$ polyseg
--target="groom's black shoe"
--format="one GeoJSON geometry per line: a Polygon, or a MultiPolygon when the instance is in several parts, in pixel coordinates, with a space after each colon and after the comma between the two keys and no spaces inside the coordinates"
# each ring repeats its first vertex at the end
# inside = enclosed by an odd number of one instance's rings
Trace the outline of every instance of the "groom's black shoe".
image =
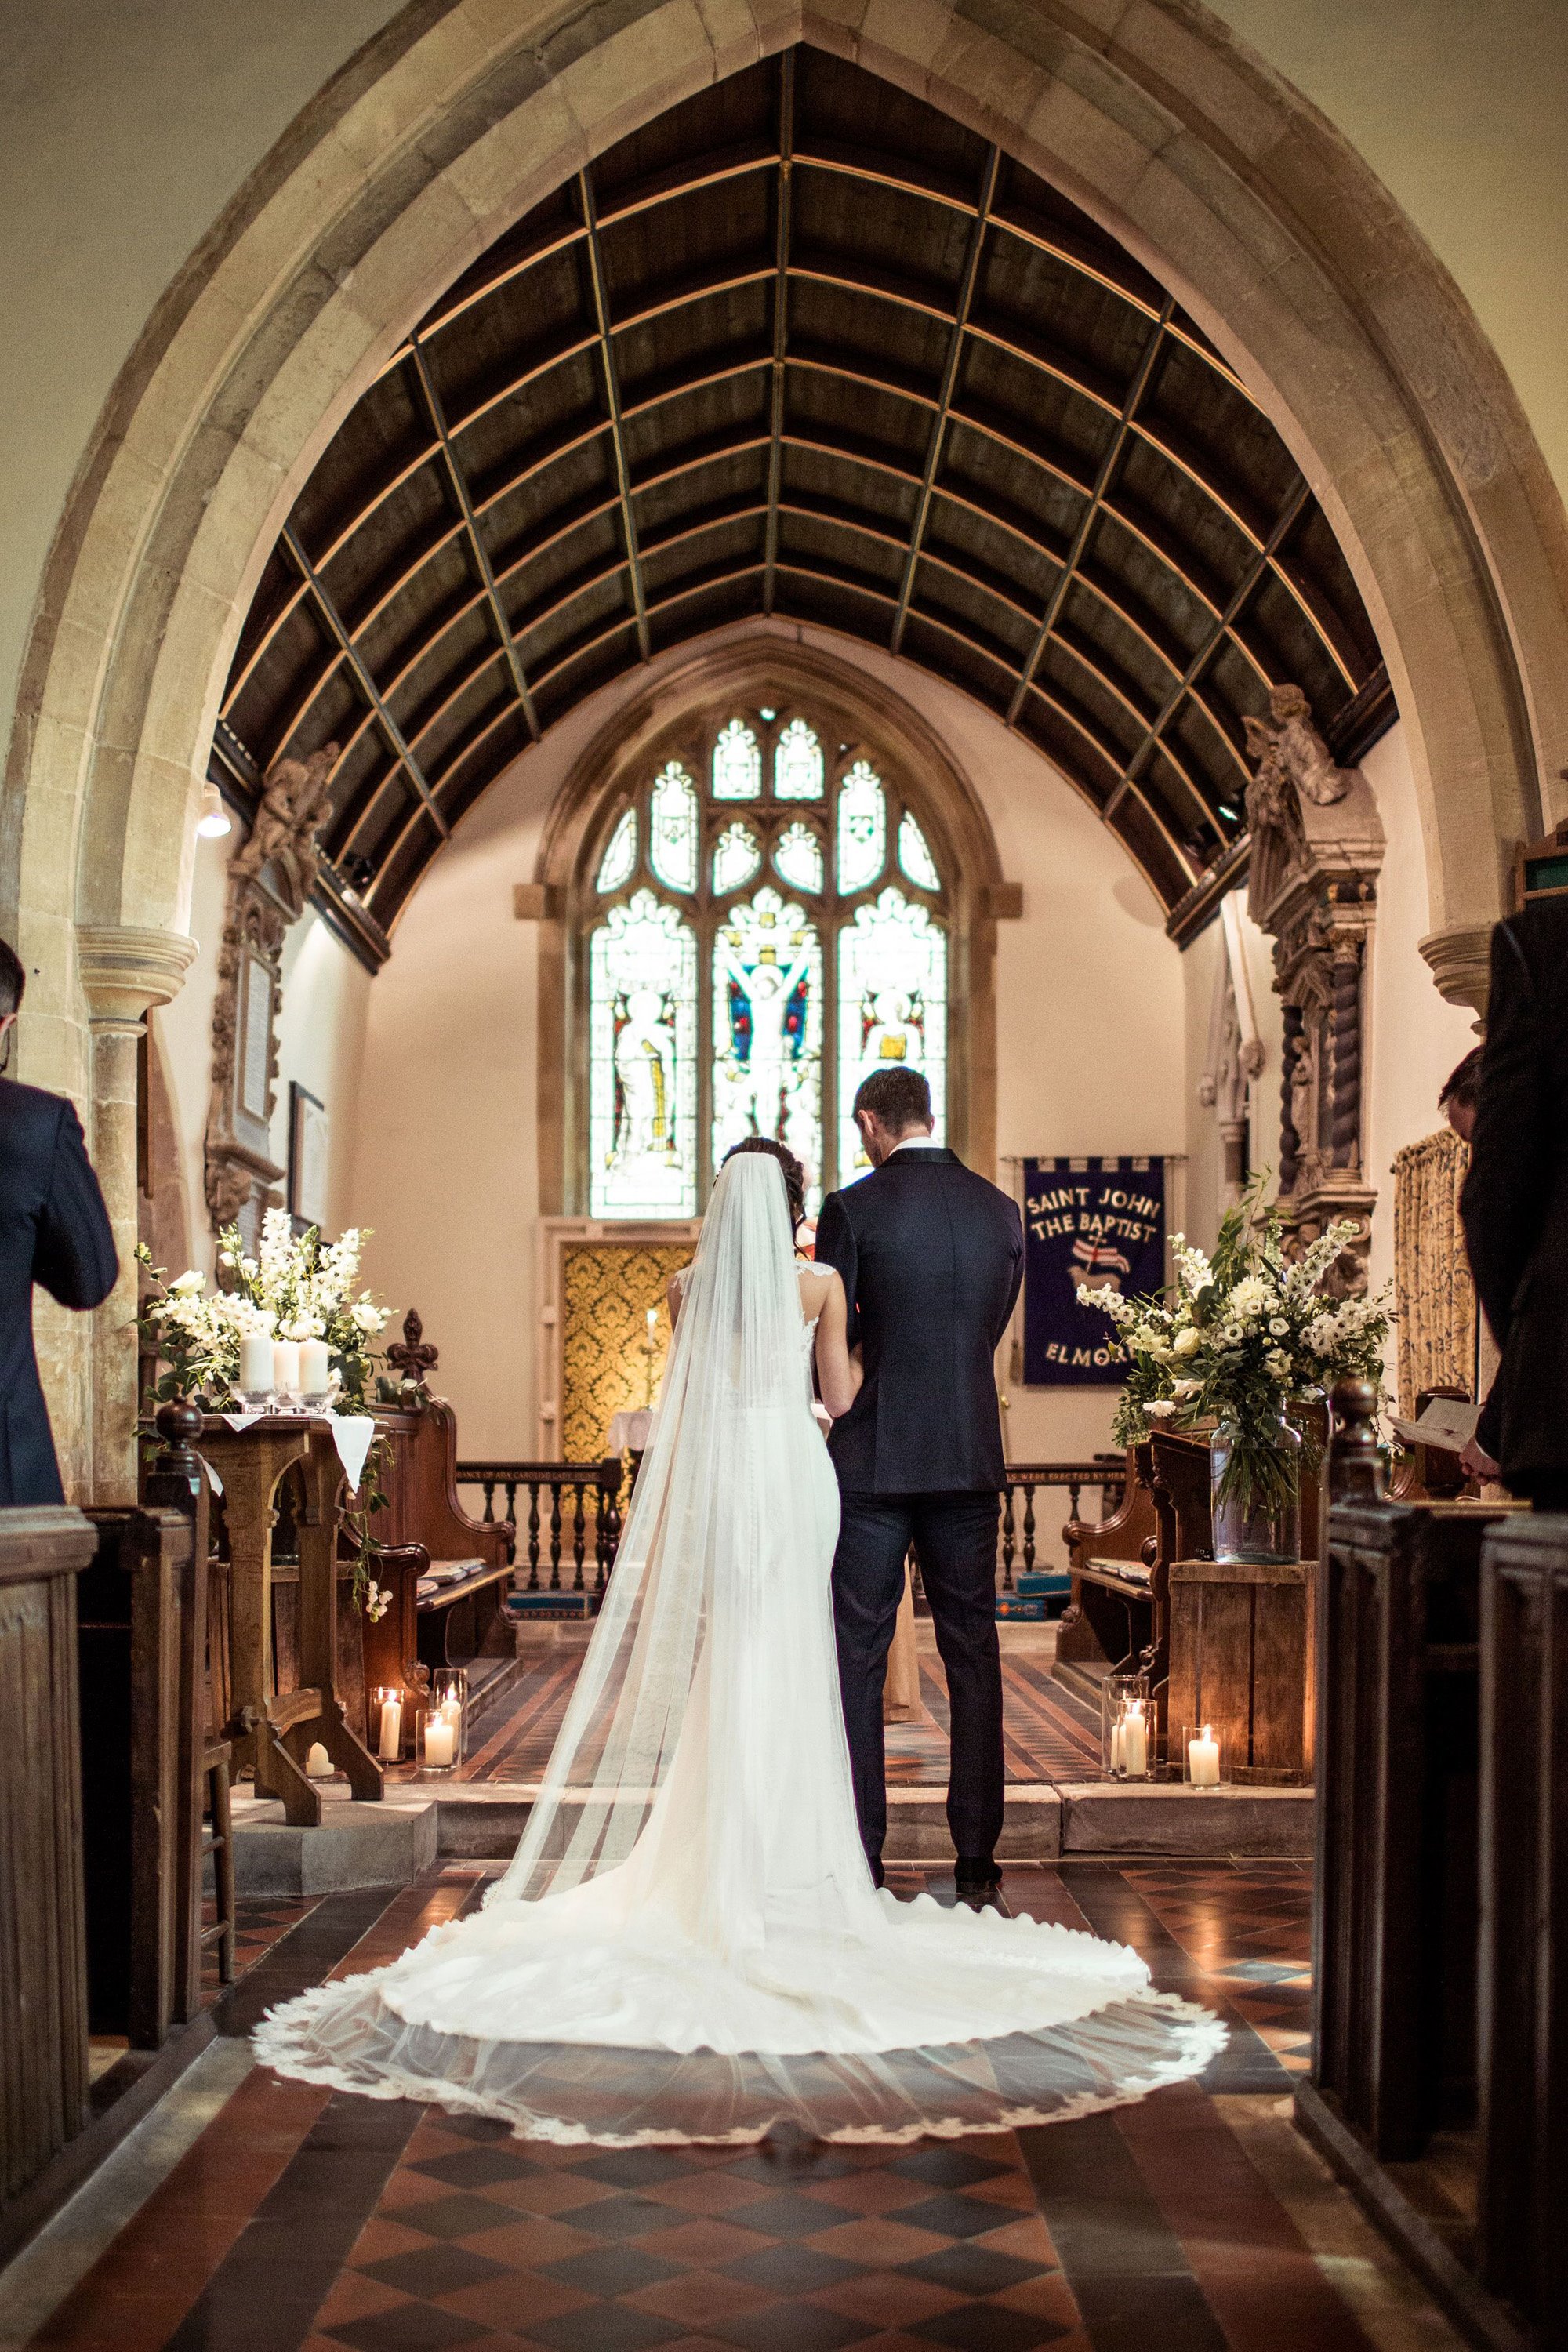
{"type": "Polygon", "coordinates": [[[885,1885],[885,1874],[883,1864],[880,1858],[868,1855],[868,1864],[874,1889],[880,1890],[885,1885]]]}
{"type": "Polygon", "coordinates": [[[957,1898],[972,1909],[1005,1908],[1001,1894],[1002,1873],[993,1858],[959,1855],[957,1860],[955,1880],[957,1898]]]}

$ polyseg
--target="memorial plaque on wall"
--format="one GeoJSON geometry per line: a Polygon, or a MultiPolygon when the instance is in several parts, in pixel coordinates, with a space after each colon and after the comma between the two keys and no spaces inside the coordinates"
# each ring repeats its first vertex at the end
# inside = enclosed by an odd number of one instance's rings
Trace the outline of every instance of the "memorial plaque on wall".
{"type": "Polygon", "coordinates": [[[1160,1158],[1056,1158],[1023,1161],[1025,1247],[1024,1380],[1027,1386],[1121,1386],[1126,1369],[1114,1351],[1112,1328],[1102,1314],[1079,1303],[1079,1285],[1132,1295],[1158,1289],[1165,1281],[1166,1161],[1160,1158]]]}

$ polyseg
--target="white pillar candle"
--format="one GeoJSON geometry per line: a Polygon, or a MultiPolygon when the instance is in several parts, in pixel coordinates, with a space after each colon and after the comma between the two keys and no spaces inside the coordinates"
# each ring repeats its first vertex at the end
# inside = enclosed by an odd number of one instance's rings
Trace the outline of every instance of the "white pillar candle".
{"type": "Polygon", "coordinates": [[[1220,1783],[1220,1757],[1218,1742],[1213,1738],[1210,1727],[1204,1726],[1201,1736],[1188,1742],[1189,1782],[1195,1787],[1217,1787],[1220,1783]]]}
{"type": "Polygon", "coordinates": [[[1144,1777],[1147,1769],[1147,1744],[1145,1722],[1142,1704],[1134,1701],[1128,1708],[1124,1728],[1125,1759],[1127,1777],[1136,1779],[1144,1777]]]}
{"type": "Polygon", "coordinates": [[[321,1742],[316,1742],[310,1748],[305,1768],[307,1777],[313,1779],[331,1777],[333,1768],[326,1747],[321,1742]]]}
{"type": "Polygon", "coordinates": [[[382,1705],[379,1727],[378,1756],[382,1761],[395,1761],[400,1754],[402,1729],[402,1708],[400,1701],[395,1698],[387,1698],[382,1705]]]}
{"type": "Polygon", "coordinates": [[[271,1391],[273,1377],[273,1344],[269,1335],[264,1331],[242,1334],[239,1345],[239,1390],[246,1394],[261,1394],[271,1391]]]}
{"type": "Polygon", "coordinates": [[[447,1769],[453,1764],[456,1742],[456,1724],[442,1714],[426,1719],[425,1739],[425,1763],[431,1769],[447,1769]]]}
{"type": "Polygon", "coordinates": [[[300,1381],[302,1393],[312,1396],[324,1395],[329,1389],[331,1379],[331,1353],[326,1342],[319,1339],[311,1339],[300,1345],[300,1381]]]}
{"type": "Polygon", "coordinates": [[[1119,1719],[1112,1724],[1110,1744],[1110,1769],[1113,1774],[1123,1773],[1126,1768],[1125,1748],[1125,1735],[1123,1722],[1119,1719]]]}
{"type": "Polygon", "coordinates": [[[272,1348],[272,1383],[275,1391],[280,1393],[295,1394],[299,1392],[300,1381],[300,1350],[299,1342],[274,1340],[272,1348]]]}

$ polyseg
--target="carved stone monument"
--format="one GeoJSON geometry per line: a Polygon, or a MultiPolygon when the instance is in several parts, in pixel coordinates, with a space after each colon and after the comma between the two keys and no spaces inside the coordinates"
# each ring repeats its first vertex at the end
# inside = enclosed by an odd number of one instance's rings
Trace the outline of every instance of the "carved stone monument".
{"type": "Polygon", "coordinates": [[[329,778],[339,747],[330,743],[304,761],[280,759],[268,772],[251,833],[230,860],[213,1031],[214,1058],[205,1143],[205,1193],[215,1231],[237,1221],[248,1244],[254,1244],[262,1214],[285,1171],[270,1156],[270,1126],[277,1084],[277,1015],[281,994],[280,959],[286,931],[303,911],[319,868],[315,835],[330,804],[329,778]]]}
{"type": "Polygon", "coordinates": [[[1271,689],[1269,719],[1246,719],[1248,747],[1258,765],[1247,796],[1252,846],[1248,902],[1251,918],[1274,939],[1275,987],[1285,1006],[1278,1194],[1284,1220],[1307,1244],[1337,1218],[1354,1222],[1359,1236],[1340,1257],[1328,1286],[1342,1296],[1364,1292],[1374,1190],[1367,1185],[1363,1159],[1363,1060],[1367,952],[1375,922],[1376,884],[1386,842],[1373,796],[1361,771],[1337,768],[1312,720],[1302,689],[1286,683],[1271,689]]]}

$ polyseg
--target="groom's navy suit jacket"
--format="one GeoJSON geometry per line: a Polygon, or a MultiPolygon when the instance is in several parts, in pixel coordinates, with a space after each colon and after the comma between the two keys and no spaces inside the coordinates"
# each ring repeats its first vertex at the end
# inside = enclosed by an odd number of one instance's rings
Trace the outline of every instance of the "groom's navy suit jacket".
{"type": "Polygon", "coordinates": [[[836,1266],[844,1282],[850,1312],[849,1339],[862,1345],[865,1379],[851,1411],[835,1423],[828,1445],[845,1494],[905,1495],[999,1491],[1005,1478],[993,1358],[1018,1297],[1023,1267],[1023,1232],[1016,1204],[943,1147],[910,1147],[897,1151],[874,1173],[825,1200],[817,1227],[816,1260],[836,1266]]]}
{"type": "Polygon", "coordinates": [[[11,1081],[0,1079],[0,1505],[48,1505],[62,1501],[62,1489],[32,1339],[33,1286],[41,1285],[62,1305],[80,1311],[96,1307],[110,1294],[119,1270],[112,1232],[75,1110],[67,1098],[11,1081]]]}

